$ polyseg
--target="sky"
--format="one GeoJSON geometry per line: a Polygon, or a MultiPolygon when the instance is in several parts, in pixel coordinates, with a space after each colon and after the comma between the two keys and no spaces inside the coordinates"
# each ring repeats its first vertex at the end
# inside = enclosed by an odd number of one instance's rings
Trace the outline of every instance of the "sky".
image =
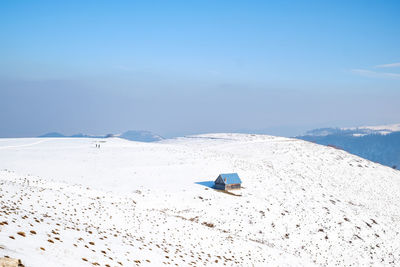
{"type": "Polygon", "coordinates": [[[293,136],[314,128],[325,127],[346,127],[400,122],[400,1],[224,1],[26,1],[2,0],[0,4],[0,137],[22,137],[37,136],[48,132],[100,134],[118,133],[130,130],[148,130],[167,137],[213,132],[246,132],[293,136]]]}

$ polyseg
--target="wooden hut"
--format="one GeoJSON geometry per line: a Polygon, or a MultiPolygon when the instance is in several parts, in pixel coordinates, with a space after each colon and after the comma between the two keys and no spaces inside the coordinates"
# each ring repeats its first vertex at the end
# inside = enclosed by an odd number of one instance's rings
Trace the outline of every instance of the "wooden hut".
{"type": "Polygon", "coordinates": [[[239,189],[241,188],[241,184],[242,182],[237,173],[229,173],[227,174],[220,174],[216,180],[215,181],[215,187],[216,189],[225,190],[230,190],[239,189]]]}

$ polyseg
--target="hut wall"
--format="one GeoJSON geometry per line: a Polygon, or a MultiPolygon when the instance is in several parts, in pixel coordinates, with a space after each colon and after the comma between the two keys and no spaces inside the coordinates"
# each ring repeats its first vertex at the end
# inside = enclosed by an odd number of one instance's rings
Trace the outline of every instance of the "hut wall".
{"type": "Polygon", "coordinates": [[[241,185],[239,184],[229,184],[231,185],[226,185],[226,188],[224,189],[228,190],[239,189],[241,188],[241,185]]]}
{"type": "Polygon", "coordinates": [[[216,183],[215,186],[216,189],[225,190],[225,185],[223,184],[216,183]]]}

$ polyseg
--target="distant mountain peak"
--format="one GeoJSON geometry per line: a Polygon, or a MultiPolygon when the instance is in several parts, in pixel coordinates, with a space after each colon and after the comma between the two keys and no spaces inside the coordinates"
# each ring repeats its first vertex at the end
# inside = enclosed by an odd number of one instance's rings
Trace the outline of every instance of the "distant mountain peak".
{"type": "Polygon", "coordinates": [[[346,135],[358,137],[373,134],[377,134],[384,135],[400,131],[400,124],[388,124],[390,125],[368,126],[352,127],[340,128],[336,127],[336,128],[330,127],[332,128],[320,128],[307,131],[303,136],[317,136],[340,135],[346,135]]]}
{"type": "Polygon", "coordinates": [[[51,133],[47,133],[43,135],[39,136],[40,137],[44,137],[42,138],[46,137],[48,138],[49,137],[64,137],[66,136],[62,134],[57,132],[49,132],[51,133]]]}
{"type": "Polygon", "coordinates": [[[368,133],[381,134],[385,135],[386,134],[400,131],[400,123],[398,123],[396,124],[379,125],[373,126],[365,126],[346,128],[341,128],[344,130],[353,130],[364,131],[368,133]]]}
{"type": "Polygon", "coordinates": [[[160,141],[164,139],[164,138],[159,135],[153,133],[149,131],[134,130],[130,130],[123,133],[118,136],[120,138],[126,139],[132,141],[147,142],[151,142],[160,141]]]}

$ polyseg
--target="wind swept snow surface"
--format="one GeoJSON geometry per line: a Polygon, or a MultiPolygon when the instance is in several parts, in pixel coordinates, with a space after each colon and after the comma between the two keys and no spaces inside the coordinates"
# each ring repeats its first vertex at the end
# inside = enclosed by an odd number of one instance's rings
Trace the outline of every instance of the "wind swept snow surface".
{"type": "Polygon", "coordinates": [[[0,139],[0,256],[19,257],[26,266],[158,266],[162,265],[193,266],[305,266],[400,265],[400,172],[333,148],[318,145],[299,140],[261,135],[227,134],[209,134],[168,140],[152,143],[131,142],[117,138],[102,139],[56,138],[0,139]],[[243,182],[239,197],[205,187],[221,173],[238,172],[243,182]]]}

